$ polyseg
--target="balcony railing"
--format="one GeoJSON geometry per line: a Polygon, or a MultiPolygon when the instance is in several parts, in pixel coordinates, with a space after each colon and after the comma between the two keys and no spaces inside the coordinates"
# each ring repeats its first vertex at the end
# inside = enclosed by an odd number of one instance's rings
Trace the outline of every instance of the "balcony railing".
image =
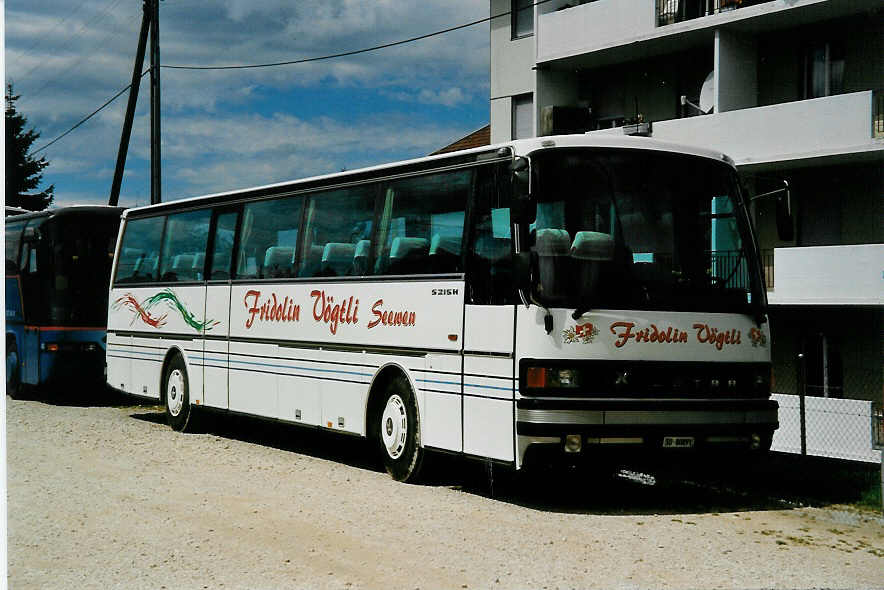
{"type": "Polygon", "coordinates": [[[661,26],[698,18],[765,2],[770,0],[656,0],[657,24],[661,26]]]}

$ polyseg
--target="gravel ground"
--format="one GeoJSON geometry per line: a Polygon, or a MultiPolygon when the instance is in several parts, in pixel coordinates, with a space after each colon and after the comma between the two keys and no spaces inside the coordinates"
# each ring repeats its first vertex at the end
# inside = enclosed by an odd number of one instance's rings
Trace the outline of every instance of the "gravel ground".
{"type": "Polygon", "coordinates": [[[206,422],[205,433],[182,435],[165,427],[160,407],[107,404],[87,407],[35,400],[7,400],[8,490],[8,580],[10,588],[422,588],[739,588],[884,587],[884,526],[880,519],[827,508],[790,508],[781,503],[695,486],[653,486],[622,479],[595,481],[565,472],[519,481],[490,497],[481,466],[457,461],[439,461],[433,482],[421,486],[399,484],[377,469],[361,441],[239,418],[219,417],[206,422]]]}

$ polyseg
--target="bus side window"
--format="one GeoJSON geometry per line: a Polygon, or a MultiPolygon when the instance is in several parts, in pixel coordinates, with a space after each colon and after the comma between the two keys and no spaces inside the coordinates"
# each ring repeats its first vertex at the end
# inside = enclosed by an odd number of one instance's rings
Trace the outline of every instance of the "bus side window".
{"type": "Polygon", "coordinates": [[[510,215],[511,195],[511,185],[508,181],[507,170],[498,166],[484,166],[477,171],[474,211],[474,226],[471,245],[469,268],[470,300],[476,304],[497,304],[514,303],[516,299],[512,271],[512,244],[510,215]]]}
{"type": "Polygon", "coordinates": [[[210,261],[210,280],[225,280],[230,278],[230,268],[232,260],[233,248],[236,225],[238,217],[238,212],[231,212],[227,213],[222,213],[217,216],[212,257],[210,261]]]}
{"type": "Polygon", "coordinates": [[[358,276],[364,274],[373,231],[373,218],[375,206],[376,185],[370,184],[314,194],[309,197],[302,261],[299,270],[299,277],[313,277],[358,276]]]}
{"type": "Polygon", "coordinates": [[[296,276],[295,269],[295,258],[303,201],[303,197],[286,197],[265,201],[260,201],[246,204],[243,210],[243,218],[237,262],[236,279],[289,278],[296,276]]]}
{"type": "Polygon", "coordinates": [[[374,272],[379,275],[398,275],[456,273],[464,272],[461,256],[466,203],[470,194],[473,170],[456,171],[425,175],[391,182],[386,191],[379,231],[379,247],[374,272]]]}
{"type": "Polygon", "coordinates": [[[165,217],[151,217],[153,218],[131,219],[126,222],[116,272],[115,284],[127,284],[148,282],[157,280],[159,249],[165,221],[165,217]]]}
{"type": "Polygon", "coordinates": [[[194,262],[200,256],[205,256],[211,215],[211,210],[206,209],[171,215],[168,218],[160,265],[160,282],[184,282],[201,280],[201,269],[198,274],[194,268],[194,262]]]}
{"type": "Polygon", "coordinates": [[[18,274],[19,268],[18,259],[22,233],[25,222],[18,222],[16,223],[7,223],[5,230],[6,271],[6,275],[11,275],[18,274]]]}

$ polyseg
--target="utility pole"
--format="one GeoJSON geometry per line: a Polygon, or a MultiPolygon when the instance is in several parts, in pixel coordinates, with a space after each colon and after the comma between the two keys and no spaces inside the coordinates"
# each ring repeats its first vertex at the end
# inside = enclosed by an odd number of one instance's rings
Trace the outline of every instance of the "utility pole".
{"type": "Polygon", "coordinates": [[[161,202],[161,153],[160,144],[161,140],[160,83],[159,14],[159,0],[147,0],[151,5],[151,71],[150,78],[151,82],[150,105],[151,135],[151,204],[157,204],[161,202]]]}
{"type": "Polygon", "coordinates": [[[160,133],[159,23],[158,0],[143,0],[143,16],[127,105],[112,185],[108,204],[114,206],[118,205],[119,195],[129,145],[134,114],[137,103],[148,34],[150,32],[151,42],[151,204],[159,203],[161,199],[160,151],[159,147],[160,133]]]}

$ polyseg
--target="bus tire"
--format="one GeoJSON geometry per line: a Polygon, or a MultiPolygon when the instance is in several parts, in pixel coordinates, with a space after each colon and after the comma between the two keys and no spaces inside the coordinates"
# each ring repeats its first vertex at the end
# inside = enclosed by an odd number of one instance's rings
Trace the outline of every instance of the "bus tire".
{"type": "Polygon", "coordinates": [[[174,430],[181,432],[188,432],[192,430],[192,411],[189,398],[189,382],[185,364],[181,356],[176,354],[167,365],[163,379],[166,419],[169,426],[174,430]]]}
{"type": "Polygon", "coordinates": [[[374,417],[375,424],[372,429],[377,447],[383,461],[386,470],[395,481],[414,483],[419,478],[424,456],[424,451],[420,443],[420,431],[418,415],[413,391],[405,378],[399,375],[389,382],[379,400],[374,417]]]}
{"type": "Polygon", "coordinates": [[[15,340],[12,338],[7,338],[6,365],[6,393],[13,399],[19,399],[21,392],[20,369],[20,363],[15,340]]]}

